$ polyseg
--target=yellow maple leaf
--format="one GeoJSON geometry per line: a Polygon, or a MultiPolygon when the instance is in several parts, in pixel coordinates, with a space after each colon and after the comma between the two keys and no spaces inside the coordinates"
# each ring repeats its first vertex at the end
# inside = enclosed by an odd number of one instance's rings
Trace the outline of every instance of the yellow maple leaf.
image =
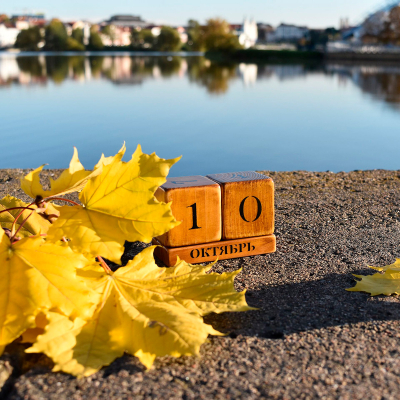
{"type": "Polygon", "coordinates": [[[78,318],[72,321],[60,314],[48,314],[49,321],[44,334],[39,336],[37,341],[27,352],[43,352],[54,360],[56,371],[60,370],[79,376],[87,376],[99,370],[102,366],[107,365],[125,352],[137,356],[144,365],[149,368],[157,356],[171,355],[175,357],[198,354],[201,345],[206,341],[209,334],[220,335],[218,331],[203,322],[202,316],[211,312],[242,311],[252,309],[246,305],[244,293],[236,293],[232,282],[239,271],[220,275],[215,273],[207,273],[210,267],[193,266],[181,261],[173,268],[160,268],[155,264],[153,256],[154,247],[149,247],[140,253],[124,267],[119,268],[116,272],[105,273],[103,269],[91,267],[80,270],[79,274],[91,281],[90,286],[100,294],[98,306],[92,319],[86,322],[78,318]]]}
{"type": "MultiPolygon", "coordinates": [[[[50,221],[39,215],[36,211],[31,214],[31,210],[24,210],[16,223],[16,228],[18,229],[22,222],[30,215],[30,216],[17,234],[21,237],[25,237],[47,232],[51,224],[50,221]]],[[[13,222],[21,210],[19,209],[12,210],[6,211],[0,213],[0,226],[11,230],[13,222]]],[[[26,207],[29,205],[21,200],[11,196],[5,196],[0,202],[0,211],[12,208],[21,207],[26,207]]],[[[38,208],[34,205],[29,208],[36,209],[38,208]]]]}
{"type": "Polygon", "coordinates": [[[400,259],[396,259],[396,261],[392,264],[382,267],[367,266],[370,268],[379,271],[385,271],[389,270],[396,271],[400,271],[400,259]]]}
{"type": "Polygon", "coordinates": [[[74,153],[68,169],[64,170],[56,180],[50,179],[51,190],[44,190],[40,182],[40,173],[45,165],[45,164],[39,167],[22,178],[21,179],[21,188],[27,195],[35,199],[38,196],[45,198],[71,193],[82,189],[90,177],[94,176],[102,171],[98,169],[93,171],[86,171],[83,166],[79,161],[77,149],[74,146],[74,153]]]}
{"type": "Polygon", "coordinates": [[[96,164],[94,168],[95,170],[101,168],[103,166],[111,164],[116,158],[120,159],[120,161],[125,153],[126,149],[125,142],[122,147],[115,156],[113,156],[105,157],[103,153],[98,163],[96,164]]]}
{"type": "Polygon", "coordinates": [[[63,237],[69,238],[71,247],[75,250],[85,254],[100,255],[118,264],[123,253],[125,240],[150,242],[153,237],[161,235],[179,224],[172,215],[171,204],[160,203],[154,197],[155,190],[166,181],[166,177],[170,168],[178,159],[164,160],[153,154],[149,155],[142,153],[139,145],[129,162],[121,162],[124,152],[124,148],[114,157],[109,164],[103,165],[101,173],[95,177],[90,179],[78,197],[84,206],[64,206],[60,208],[60,216],[50,229],[47,238],[51,241],[56,241],[63,237]]]}
{"type": "Polygon", "coordinates": [[[400,294],[400,259],[396,259],[395,263],[382,267],[376,267],[370,266],[368,267],[385,273],[378,273],[371,275],[364,276],[362,275],[354,275],[355,277],[360,279],[354,287],[346,289],[348,291],[358,291],[370,293],[373,296],[383,294],[383,295],[400,294]]]}
{"type": "Polygon", "coordinates": [[[73,252],[69,247],[45,243],[41,237],[25,238],[12,244],[4,231],[0,228],[0,263],[2,271],[2,278],[0,282],[0,346],[6,345],[22,334],[25,330],[34,326],[35,317],[40,310],[56,308],[70,316],[81,316],[88,319],[93,311],[92,303],[95,299],[93,293],[76,276],[76,269],[86,265],[87,261],[83,256],[73,252]]]}

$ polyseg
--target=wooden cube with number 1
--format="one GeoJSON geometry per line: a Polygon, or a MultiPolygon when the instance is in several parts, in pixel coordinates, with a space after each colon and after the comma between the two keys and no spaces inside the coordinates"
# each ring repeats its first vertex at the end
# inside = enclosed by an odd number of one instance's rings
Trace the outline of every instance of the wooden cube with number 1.
{"type": "Polygon", "coordinates": [[[172,212],[176,220],[181,221],[181,224],[170,231],[161,236],[157,237],[158,241],[163,245],[169,247],[175,247],[220,241],[222,232],[221,203],[221,188],[217,183],[203,176],[187,176],[176,178],[168,178],[166,183],[156,190],[155,197],[160,201],[167,202],[172,202],[172,212]]]}

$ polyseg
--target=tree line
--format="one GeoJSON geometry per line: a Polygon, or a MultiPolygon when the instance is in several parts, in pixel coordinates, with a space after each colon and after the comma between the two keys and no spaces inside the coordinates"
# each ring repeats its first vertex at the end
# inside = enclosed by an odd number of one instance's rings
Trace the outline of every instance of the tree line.
{"type": "Polygon", "coordinates": [[[394,6],[388,13],[384,11],[379,12],[373,15],[364,22],[362,39],[364,43],[392,45],[400,45],[400,6],[394,6]]]}
{"type": "MultiPolygon", "coordinates": [[[[129,47],[134,50],[179,51],[227,51],[241,48],[237,35],[231,30],[227,20],[217,19],[209,19],[205,25],[201,25],[193,19],[188,22],[187,33],[188,39],[186,43],[182,43],[179,32],[174,28],[167,26],[162,26],[159,35],[154,35],[150,29],[133,30],[131,34],[131,43],[129,47]]],[[[36,51],[40,49],[51,51],[71,51],[100,50],[104,48],[102,36],[108,36],[113,43],[115,37],[115,31],[112,26],[99,27],[94,24],[90,29],[90,34],[88,44],[84,45],[84,33],[82,28],[74,29],[70,36],[61,20],[53,19],[44,29],[36,26],[20,31],[14,47],[28,51],[36,51]]]]}

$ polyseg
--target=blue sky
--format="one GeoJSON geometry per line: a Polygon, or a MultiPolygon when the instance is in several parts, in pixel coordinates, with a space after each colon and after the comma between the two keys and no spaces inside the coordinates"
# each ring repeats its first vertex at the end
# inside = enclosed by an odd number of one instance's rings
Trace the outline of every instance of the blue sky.
{"type": "Polygon", "coordinates": [[[281,22],[301,24],[316,28],[330,26],[338,26],[340,17],[348,17],[351,23],[357,23],[368,13],[389,1],[383,0],[276,0],[196,0],[153,0],[149,1],[117,0],[108,1],[98,0],[2,0],[0,4],[0,13],[13,14],[29,11],[38,12],[45,12],[47,17],[56,17],[73,20],[83,18],[96,22],[114,14],[130,14],[141,15],[145,20],[157,23],[183,24],[190,18],[197,19],[202,22],[208,18],[218,16],[226,18],[231,22],[240,22],[244,16],[254,17],[259,22],[265,22],[276,25],[281,22]]]}

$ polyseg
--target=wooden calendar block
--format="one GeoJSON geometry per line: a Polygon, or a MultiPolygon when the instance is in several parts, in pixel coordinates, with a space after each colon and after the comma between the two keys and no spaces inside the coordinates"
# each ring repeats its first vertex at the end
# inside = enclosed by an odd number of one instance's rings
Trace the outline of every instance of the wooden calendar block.
{"type": "Polygon", "coordinates": [[[186,176],[188,177],[168,178],[166,183],[156,190],[155,196],[159,201],[168,202],[172,202],[172,212],[177,221],[182,221],[180,225],[163,235],[157,238],[164,246],[173,247],[192,245],[200,243],[207,243],[221,240],[222,229],[221,206],[221,189],[219,185],[213,181],[203,176],[186,176]]]}
{"type": "Polygon", "coordinates": [[[222,205],[222,226],[223,224],[222,238],[227,240],[231,239],[244,238],[267,235],[271,235],[274,231],[274,184],[271,178],[255,172],[238,172],[236,173],[226,173],[207,175],[207,177],[218,183],[221,187],[222,205]]]}
{"type": "Polygon", "coordinates": [[[162,245],[157,239],[153,239],[152,244],[160,246],[155,249],[154,254],[167,266],[175,266],[178,258],[192,264],[214,261],[218,259],[221,260],[275,252],[276,250],[276,239],[274,235],[265,236],[216,242],[175,248],[170,248],[162,245]]]}

